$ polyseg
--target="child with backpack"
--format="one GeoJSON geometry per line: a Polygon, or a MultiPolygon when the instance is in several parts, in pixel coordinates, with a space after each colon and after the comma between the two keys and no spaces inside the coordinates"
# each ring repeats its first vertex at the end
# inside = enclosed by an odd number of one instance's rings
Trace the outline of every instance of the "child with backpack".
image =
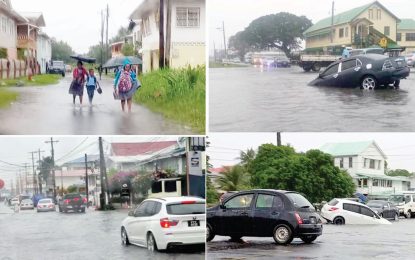
{"type": "Polygon", "coordinates": [[[136,77],[136,73],[131,69],[131,62],[127,59],[125,59],[123,69],[118,71],[114,81],[114,98],[122,101],[121,102],[122,111],[125,111],[125,104],[127,101],[128,112],[131,112],[132,98],[137,90],[141,85],[136,77]]]}
{"type": "Polygon", "coordinates": [[[100,88],[101,90],[99,83],[96,78],[94,74],[94,70],[92,69],[89,70],[89,74],[87,77],[87,81],[86,85],[89,101],[90,105],[92,105],[92,101],[94,96],[95,89],[96,90],[100,93],[100,88]]]}

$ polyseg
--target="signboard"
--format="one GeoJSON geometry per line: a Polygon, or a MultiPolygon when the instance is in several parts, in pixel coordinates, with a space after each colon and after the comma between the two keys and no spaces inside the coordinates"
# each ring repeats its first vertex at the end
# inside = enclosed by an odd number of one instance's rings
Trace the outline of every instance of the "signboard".
{"type": "Polygon", "coordinates": [[[200,152],[194,151],[190,151],[188,161],[189,159],[189,174],[192,175],[198,176],[202,176],[202,164],[203,162],[201,156],[202,153],[200,152]]]}
{"type": "Polygon", "coordinates": [[[384,37],[379,41],[379,45],[383,48],[386,48],[388,43],[387,39],[384,37]]]}
{"type": "Polygon", "coordinates": [[[121,189],[121,196],[130,196],[130,192],[129,185],[127,183],[123,183],[121,189]]]}

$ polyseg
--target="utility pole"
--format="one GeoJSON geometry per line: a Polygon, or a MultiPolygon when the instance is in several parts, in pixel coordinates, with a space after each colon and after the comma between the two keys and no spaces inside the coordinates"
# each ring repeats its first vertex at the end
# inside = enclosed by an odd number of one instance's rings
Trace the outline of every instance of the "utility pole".
{"type": "Polygon", "coordinates": [[[108,54],[109,48],[108,32],[108,25],[109,21],[108,23],[109,17],[109,7],[107,3],[106,22],[106,60],[109,56],[109,52],[108,54]]]}
{"type": "MultiPolygon", "coordinates": [[[[40,151],[40,149],[38,149],[38,160],[39,158],[38,162],[39,170],[40,172],[41,166],[41,153],[43,153],[46,151],[40,151]]],[[[42,181],[40,175],[36,176],[38,177],[39,193],[42,194],[42,181]]]]}
{"type": "Polygon", "coordinates": [[[103,150],[102,137],[99,137],[99,141],[100,161],[100,178],[101,186],[100,205],[101,209],[104,210],[106,209],[107,199],[107,193],[108,183],[106,173],[105,159],[103,150]]]}
{"type": "Polygon", "coordinates": [[[226,43],[225,28],[224,22],[223,20],[222,25],[223,36],[224,46],[225,57],[226,61],[228,59],[227,50],[226,43]]]}
{"type": "Polygon", "coordinates": [[[32,156],[32,160],[33,174],[33,190],[35,194],[37,194],[39,190],[38,189],[38,179],[36,173],[34,159],[34,154],[39,153],[39,164],[40,162],[40,153],[45,151],[40,151],[40,149],[37,150],[39,151],[35,151],[29,152],[32,156]]]}
{"type": "Polygon", "coordinates": [[[165,53],[164,50],[164,0],[160,0],[159,15],[159,67],[160,69],[164,68],[165,53]]]}
{"type": "Polygon", "coordinates": [[[85,180],[86,192],[87,204],[87,208],[89,208],[89,193],[88,184],[89,186],[88,181],[88,167],[87,154],[85,154],[85,180]]]}
{"type": "Polygon", "coordinates": [[[277,137],[277,146],[281,146],[281,132],[278,132],[276,133],[277,137]]]}
{"type": "Polygon", "coordinates": [[[104,14],[102,9],[101,11],[101,54],[100,52],[101,58],[101,67],[99,73],[100,77],[100,81],[101,80],[103,61],[103,50],[104,46],[103,42],[104,34],[104,14]]]}
{"type": "Polygon", "coordinates": [[[27,163],[24,164],[25,172],[25,193],[27,193],[28,189],[28,176],[27,167],[28,167],[27,163]]]}
{"type": "Polygon", "coordinates": [[[334,3],[335,5],[334,0],[332,2],[331,22],[331,28],[330,39],[332,44],[334,40],[334,32],[333,34],[334,26],[334,3]]]}
{"type": "Polygon", "coordinates": [[[51,148],[52,164],[52,169],[53,187],[53,194],[54,202],[56,199],[56,186],[55,171],[55,167],[54,152],[54,148],[53,144],[59,142],[58,140],[54,141],[52,136],[50,139],[50,141],[45,141],[45,143],[49,143],[51,144],[51,148]]]}

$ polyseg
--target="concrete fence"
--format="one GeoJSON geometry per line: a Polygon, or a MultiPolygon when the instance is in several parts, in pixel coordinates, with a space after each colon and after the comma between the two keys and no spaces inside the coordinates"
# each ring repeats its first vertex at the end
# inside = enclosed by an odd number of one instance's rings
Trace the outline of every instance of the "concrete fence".
{"type": "Polygon", "coordinates": [[[26,76],[29,74],[29,70],[33,75],[39,74],[40,70],[40,65],[36,62],[30,61],[28,66],[27,62],[22,60],[16,60],[0,59],[0,80],[3,79],[15,79],[21,77],[26,76]]]}

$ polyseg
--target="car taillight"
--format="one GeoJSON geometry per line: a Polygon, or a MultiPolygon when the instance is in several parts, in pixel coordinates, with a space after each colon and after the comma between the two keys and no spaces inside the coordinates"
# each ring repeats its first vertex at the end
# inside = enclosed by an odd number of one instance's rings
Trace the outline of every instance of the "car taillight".
{"type": "Polygon", "coordinates": [[[330,210],[328,211],[335,211],[339,209],[336,207],[332,207],[328,209],[330,210]]]}
{"type": "Polygon", "coordinates": [[[76,197],[72,200],[77,201],[80,199],[76,197]]]}
{"type": "Polygon", "coordinates": [[[295,212],[295,216],[298,224],[303,224],[303,220],[297,212],[295,212]]]}
{"type": "Polygon", "coordinates": [[[162,228],[170,228],[171,226],[175,226],[179,223],[178,222],[177,220],[170,220],[167,218],[164,218],[160,219],[160,224],[162,228]]]}
{"type": "Polygon", "coordinates": [[[64,202],[64,204],[69,204],[70,200],[71,199],[65,199],[64,202]]]}
{"type": "Polygon", "coordinates": [[[52,208],[53,206],[54,205],[49,205],[49,208],[52,208]]]}
{"type": "Polygon", "coordinates": [[[85,198],[83,198],[83,203],[87,203],[87,199],[85,198]]]}
{"type": "Polygon", "coordinates": [[[182,201],[181,204],[194,204],[197,202],[195,201],[182,201]]]}

